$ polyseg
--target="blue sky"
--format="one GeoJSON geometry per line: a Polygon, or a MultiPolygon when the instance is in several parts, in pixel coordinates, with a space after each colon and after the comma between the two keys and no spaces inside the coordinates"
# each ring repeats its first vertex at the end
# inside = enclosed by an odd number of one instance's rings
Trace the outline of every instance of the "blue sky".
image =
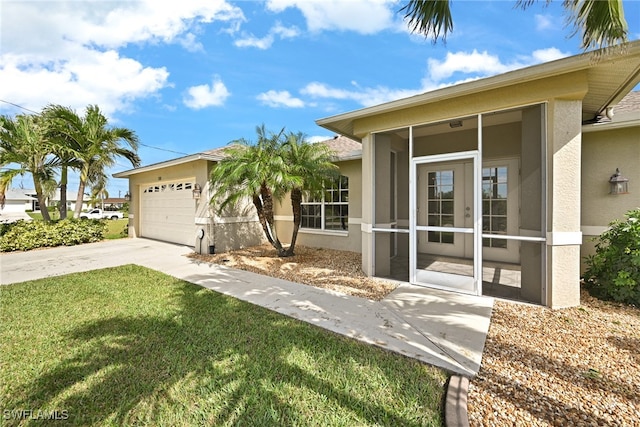
{"type": "MultiPolygon", "coordinates": [[[[8,103],[37,111],[49,103],[69,106],[81,113],[88,104],[98,104],[113,124],[135,130],[142,144],[138,152],[145,165],[222,146],[237,138],[254,139],[256,126],[264,123],[269,130],[303,131],[311,140],[328,139],[334,134],[315,125],[316,119],[385,102],[468,80],[484,77],[580,53],[580,37],[569,38],[572,29],[566,26],[561,0],[554,0],[549,6],[542,0],[525,10],[515,8],[515,1],[452,1],[454,29],[445,42],[435,43],[410,33],[399,12],[403,2],[379,0],[286,0],[252,1],[192,0],[170,1],[0,1],[0,101],[0,114],[13,115],[24,111],[8,103]]],[[[640,1],[623,1],[632,40],[640,38],[640,1]]],[[[126,193],[127,180],[112,178],[109,185],[110,196],[126,193]]],[[[131,168],[123,160],[111,173],[131,168]]],[[[77,189],[77,179],[71,178],[70,189],[77,189]]],[[[21,184],[33,187],[27,176],[21,184]]]]}

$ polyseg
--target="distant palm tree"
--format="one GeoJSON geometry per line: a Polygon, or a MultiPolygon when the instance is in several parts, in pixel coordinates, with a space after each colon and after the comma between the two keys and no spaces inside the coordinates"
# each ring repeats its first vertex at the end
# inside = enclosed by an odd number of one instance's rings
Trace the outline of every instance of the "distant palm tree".
{"type": "MultiPolygon", "coordinates": [[[[571,37],[581,32],[582,38],[581,48],[586,51],[595,48],[605,48],[626,43],[628,39],[628,25],[624,16],[623,0],[563,0],[563,6],[567,15],[567,22],[573,26],[571,37]]],[[[447,34],[453,30],[453,22],[449,0],[409,0],[407,4],[399,10],[405,13],[405,17],[412,32],[416,32],[431,38],[436,41],[440,38],[446,40],[447,34]]],[[[517,0],[516,5],[524,10],[537,0],[517,0]]],[[[552,0],[546,0],[547,5],[552,0]]]]}
{"type": "Polygon", "coordinates": [[[90,105],[86,107],[84,116],[77,115],[75,111],[68,108],[56,106],[54,114],[59,123],[55,130],[60,133],[60,138],[67,143],[69,157],[65,159],[78,168],[79,174],[79,184],[74,215],[77,219],[80,215],[86,186],[97,180],[106,178],[105,169],[114,165],[118,156],[126,159],[135,167],[140,166],[140,159],[136,153],[138,146],[138,138],[132,130],[119,127],[108,127],[108,121],[97,105],[90,105]],[[122,141],[131,148],[123,146],[122,141]]]}
{"type": "Polygon", "coordinates": [[[231,142],[224,152],[226,157],[217,163],[211,172],[210,181],[213,191],[211,203],[218,206],[219,213],[229,206],[235,206],[242,200],[250,199],[256,209],[260,223],[268,241],[276,250],[279,256],[287,256],[287,252],[278,238],[274,223],[274,199],[282,201],[288,189],[292,186],[285,162],[280,153],[281,139],[284,129],[277,133],[268,133],[263,125],[256,127],[257,139],[255,143],[245,139],[239,139],[231,142]]]}
{"type": "Polygon", "coordinates": [[[28,173],[32,175],[34,187],[44,222],[50,222],[50,217],[47,207],[47,194],[55,185],[55,172],[60,162],[51,153],[51,143],[47,137],[47,127],[45,121],[38,115],[18,115],[14,118],[7,116],[0,116],[0,164],[3,168],[0,172],[0,199],[4,207],[5,192],[16,176],[28,173]]]}
{"type": "Polygon", "coordinates": [[[290,197],[292,206],[294,225],[290,244],[286,255],[293,255],[301,220],[302,202],[304,196],[312,198],[321,198],[327,183],[338,176],[338,167],[331,161],[335,159],[335,153],[323,144],[312,144],[306,141],[304,133],[289,133],[282,146],[282,154],[289,169],[288,173],[297,178],[291,183],[297,183],[290,188],[290,197]]]}
{"type": "Polygon", "coordinates": [[[107,184],[106,176],[103,176],[104,179],[100,179],[97,181],[92,182],[90,195],[91,203],[94,207],[100,202],[101,209],[104,209],[104,199],[106,199],[110,196],[106,188],[106,182],[107,184]]]}

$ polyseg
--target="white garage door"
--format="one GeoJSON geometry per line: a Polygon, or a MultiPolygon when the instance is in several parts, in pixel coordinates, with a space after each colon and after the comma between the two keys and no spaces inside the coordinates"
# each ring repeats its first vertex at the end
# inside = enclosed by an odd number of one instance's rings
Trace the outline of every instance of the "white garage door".
{"type": "Polygon", "coordinates": [[[195,208],[196,202],[192,196],[194,179],[169,182],[160,182],[149,185],[143,187],[141,197],[141,207],[140,222],[141,236],[191,246],[195,244],[195,208]]]}

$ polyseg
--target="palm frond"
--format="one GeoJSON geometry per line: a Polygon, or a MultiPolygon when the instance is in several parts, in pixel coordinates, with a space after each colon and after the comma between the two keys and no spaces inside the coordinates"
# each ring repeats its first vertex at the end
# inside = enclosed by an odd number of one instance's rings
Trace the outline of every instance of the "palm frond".
{"type": "Polygon", "coordinates": [[[400,12],[405,12],[404,19],[408,21],[408,26],[411,32],[421,34],[428,38],[432,38],[435,43],[440,37],[444,41],[446,41],[447,34],[453,31],[453,23],[449,0],[410,0],[407,4],[400,9],[400,12]]]}

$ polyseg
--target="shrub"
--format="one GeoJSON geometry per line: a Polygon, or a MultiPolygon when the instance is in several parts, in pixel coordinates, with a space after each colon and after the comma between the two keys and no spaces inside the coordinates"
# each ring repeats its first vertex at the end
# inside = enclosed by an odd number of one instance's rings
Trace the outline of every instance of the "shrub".
{"type": "Polygon", "coordinates": [[[105,222],[100,220],[88,220],[66,219],[57,222],[47,223],[40,221],[19,221],[12,224],[8,227],[2,229],[3,233],[0,237],[0,252],[6,252],[20,250],[24,251],[42,247],[71,246],[83,243],[102,241],[107,227],[105,222]]]}
{"type": "Polygon", "coordinates": [[[596,238],[596,253],[586,258],[587,269],[584,276],[586,289],[594,296],[604,299],[610,299],[640,306],[640,208],[627,212],[625,221],[615,221],[611,223],[609,229],[596,238]]]}

